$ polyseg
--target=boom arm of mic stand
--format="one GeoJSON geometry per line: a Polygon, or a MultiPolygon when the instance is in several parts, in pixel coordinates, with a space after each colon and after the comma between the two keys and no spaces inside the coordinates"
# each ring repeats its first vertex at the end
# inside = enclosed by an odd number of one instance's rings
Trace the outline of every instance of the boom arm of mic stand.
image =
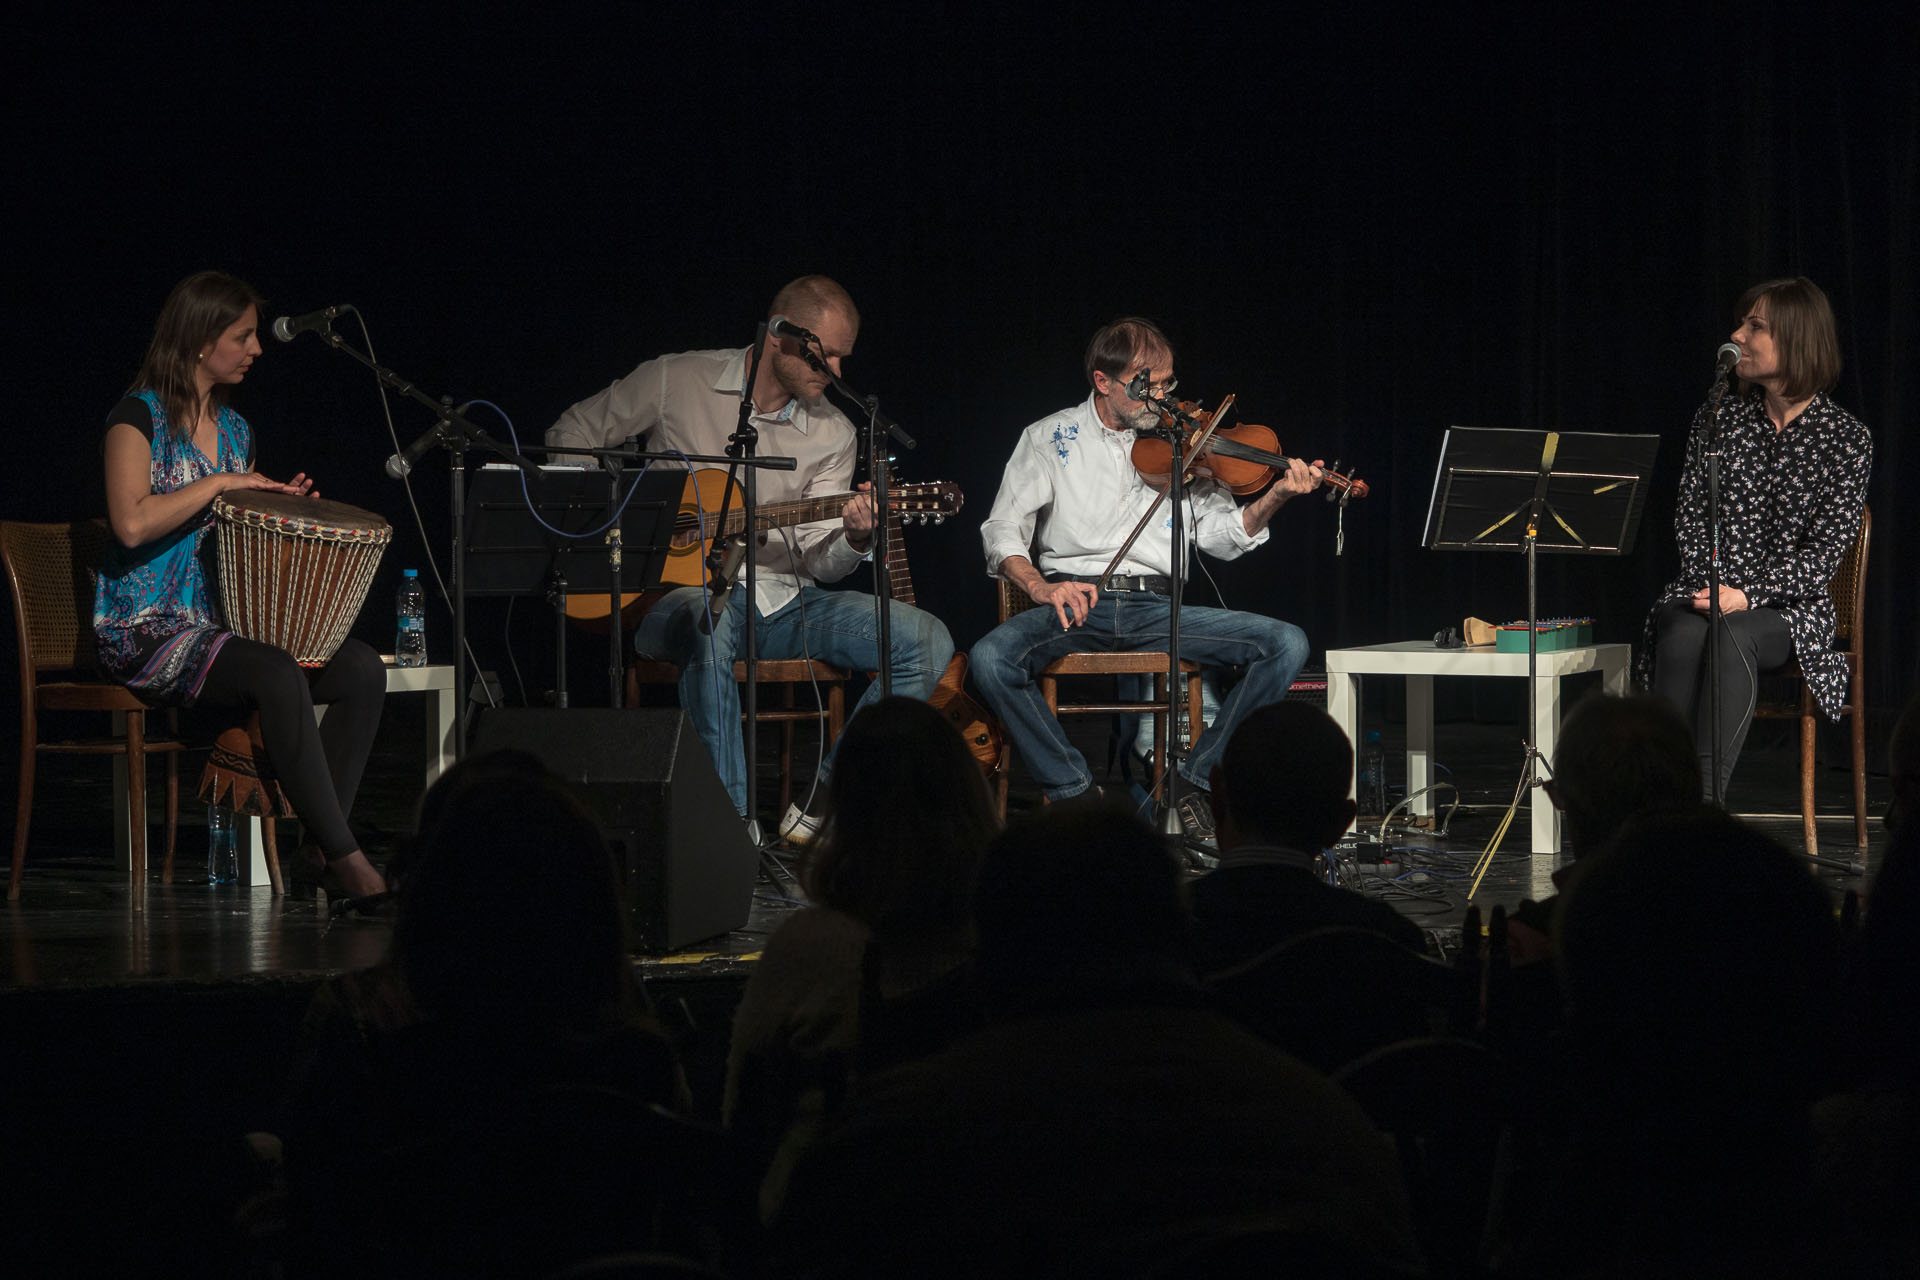
{"type": "Polygon", "coordinates": [[[870,417],[886,430],[893,440],[904,448],[917,449],[917,441],[896,422],[878,408],[876,401],[860,394],[835,372],[809,348],[805,353],[805,358],[813,369],[829,379],[830,383],[845,396],[861,405],[868,410],[870,417]]]}
{"type": "Polygon", "coordinates": [[[447,444],[446,429],[451,428],[468,442],[483,448],[525,471],[534,471],[537,465],[514,450],[494,439],[455,409],[451,409],[398,374],[351,347],[337,334],[329,330],[318,334],[328,345],[355,360],[371,371],[384,386],[431,409],[437,418],[435,430],[441,433],[440,443],[447,444]]]}

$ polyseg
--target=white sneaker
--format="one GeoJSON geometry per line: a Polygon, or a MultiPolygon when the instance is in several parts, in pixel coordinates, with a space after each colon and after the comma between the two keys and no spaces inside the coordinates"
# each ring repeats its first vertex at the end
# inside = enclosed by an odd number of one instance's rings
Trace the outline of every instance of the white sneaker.
{"type": "Polygon", "coordinates": [[[821,826],[821,820],[806,813],[797,803],[792,803],[788,808],[779,825],[778,836],[781,841],[795,848],[806,848],[818,838],[821,826]]]}

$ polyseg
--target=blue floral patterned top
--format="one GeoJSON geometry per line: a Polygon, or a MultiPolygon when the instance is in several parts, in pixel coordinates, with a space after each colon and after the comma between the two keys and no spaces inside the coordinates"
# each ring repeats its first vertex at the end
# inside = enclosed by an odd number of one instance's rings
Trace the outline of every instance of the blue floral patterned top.
{"type": "MultiPolygon", "coordinates": [[[[128,549],[109,539],[100,567],[94,614],[99,663],[106,674],[155,704],[191,706],[208,669],[229,635],[206,568],[212,550],[205,545],[213,523],[210,506],[184,526],[137,548],[128,549]]],[[[169,429],[164,404],[152,390],[143,390],[117,404],[107,423],[129,422],[146,430],[152,454],[151,492],[168,494],[215,472],[244,472],[252,468],[251,426],[231,408],[221,407],[217,420],[217,457],[210,460],[192,443],[169,429]]]]}

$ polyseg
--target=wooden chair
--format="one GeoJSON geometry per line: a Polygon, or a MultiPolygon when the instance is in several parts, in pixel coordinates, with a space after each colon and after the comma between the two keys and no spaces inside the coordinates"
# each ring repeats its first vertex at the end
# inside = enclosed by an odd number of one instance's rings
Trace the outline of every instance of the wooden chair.
{"type": "MultiPolygon", "coordinates": [[[[792,801],[792,760],[795,724],[812,721],[822,725],[823,751],[833,745],[845,724],[844,688],[849,674],[825,663],[803,659],[763,659],[757,662],[758,683],[762,689],[777,688],[781,694],[779,705],[769,706],[763,700],[757,708],[756,723],[780,725],[780,784],[779,813],[784,814],[792,801]],[[817,687],[821,693],[817,706],[805,707],[796,706],[795,690],[801,687],[817,687]]],[[[626,671],[626,704],[637,705],[641,685],[677,685],[681,669],[672,662],[642,659],[629,664],[626,671]]],[[[733,663],[733,673],[737,683],[746,681],[746,663],[742,660],[733,663]]]]}
{"type": "MultiPolygon", "coordinates": [[[[1866,568],[1871,526],[1870,510],[1863,509],[1860,530],[1829,585],[1837,616],[1835,646],[1846,654],[1850,673],[1848,693],[1840,714],[1849,723],[1856,847],[1863,852],[1867,847],[1865,735],[1866,704],[1863,642],[1866,568]]],[[[1798,719],[1800,724],[1801,806],[1806,853],[1818,854],[1814,789],[1816,731],[1821,712],[1796,660],[1764,675],[1785,681],[1785,696],[1779,700],[1763,699],[1754,708],[1755,719],[1798,719]]]]}
{"type": "MultiPolygon", "coordinates": [[[[1086,651],[1070,653],[1047,664],[1038,681],[1046,704],[1055,717],[1072,714],[1148,714],[1154,717],[1155,733],[1152,784],[1157,790],[1164,774],[1169,726],[1165,694],[1170,654],[1160,651],[1086,651]],[[1150,675],[1154,677],[1154,701],[1115,700],[1060,704],[1058,682],[1062,677],[1091,676],[1150,675]]],[[[1196,741],[1204,729],[1200,664],[1182,659],[1181,672],[1186,678],[1190,741],[1196,741]]],[[[998,620],[1003,623],[1017,613],[1036,606],[1029,597],[1006,580],[998,580],[998,620]]],[[[1012,746],[1010,736],[1004,741],[998,769],[997,799],[1001,818],[1005,817],[1008,786],[1011,770],[1012,746]]]]}
{"type": "Polygon", "coordinates": [[[123,755],[128,773],[129,877],[136,894],[145,886],[147,845],[146,761],[149,754],[163,754],[166,761],[166,858],[170,864],[176,843],[178,810],[178,753],[186,746],[178,737],[174,713],[168,711],[169,737],[149,738],[147,728],[148,706],[126,688],[96,676],[93,625],[95,568],[109,533],[103,520],[66,523],[0,522],[0,550],[14,603],[21,683],[21,750],[18,797],[8,899],[20,898],[39,754],[123,755]],[[43,711],[107,712],[124,723],[123,737],[41,740],[39,719],[43,711]]]}

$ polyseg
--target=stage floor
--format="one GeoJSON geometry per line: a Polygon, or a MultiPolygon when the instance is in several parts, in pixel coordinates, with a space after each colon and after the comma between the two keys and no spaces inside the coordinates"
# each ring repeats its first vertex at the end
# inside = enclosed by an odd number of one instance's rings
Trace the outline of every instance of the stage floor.
{"type": "MultiPolygon", "coordinates": [[[[204,882],[204,808],[184,799],[174,885],[159,884],[159,848],[152,851],[144,909],[135,909],[125,876],[111,860],[110,771],[103,760],[56,757],[42,760],[23,896],[0,917],[0,990],[325,975],[378,962],[391,930],[379,921],[332,921],[312,903],[272,897],[267,888],[211,887],[204,882]]],[[[1515,728],[1454,722],[1436,730],[1438,775],[1457,786],[1462,804],[1438,829],[1414,830],[1393,838],[1394,860],[1382,869],[1376,854],[1364,853],[1357,885],[1429,930],[1443,954],[1456,944],[1471,874],[1518,782],[1522,748],[1515,728]]],[[[417,800],[422,709],[417,699],[391,699],[354,817],[357,831],[377,863],[392,854],[409,827],[417,800]]],[[[1729,806],[1795,850],[1801,848],[1795,738],[1765,723],[1758,725],[1734,780],[1729,806]]],[[[797,903],[798,887],[763,874],[745,928],[667,956],[636,956],[637,969],[648,982],[739,978],[780,918],[797,903]]],[[[1472,899],[1485,909],[1551,893],[1550,877],[1567,856],[1527,854],[1525,814],[1521,814],[1472,899]]],[[[1865,882],[1847,866],[1855,857],[1846,771],[1822,770],[1818,780],[1822,852],[1836,861],[1813,869],[1836,898],[1865,882]]],[[[1869,778],[1869,871],[1885,843],[1886,779],[1869,778]]],[[[1093,716],[1068,721],[1090,761],[1105,759],[1105,726],[1093,716]]],[[[777,814],[771,734],[763,736],[763,814],[777,814]]],[[[1039,803],[1025,779],[1016,776],[1009,807],[1017,814],[1039,803]]],[[[1384,724],[1391,785],[1397,778],[1397,726],[1384,724]]],[[[183,770],[183,792],[197,776],[198,762],[189,756],[183,770]]],[[[811,774],[811,759],[795,763],[802,782],[811,774]]],[[[160,832],[158,795],[154,795],[154,844],[160,832]]]]}

